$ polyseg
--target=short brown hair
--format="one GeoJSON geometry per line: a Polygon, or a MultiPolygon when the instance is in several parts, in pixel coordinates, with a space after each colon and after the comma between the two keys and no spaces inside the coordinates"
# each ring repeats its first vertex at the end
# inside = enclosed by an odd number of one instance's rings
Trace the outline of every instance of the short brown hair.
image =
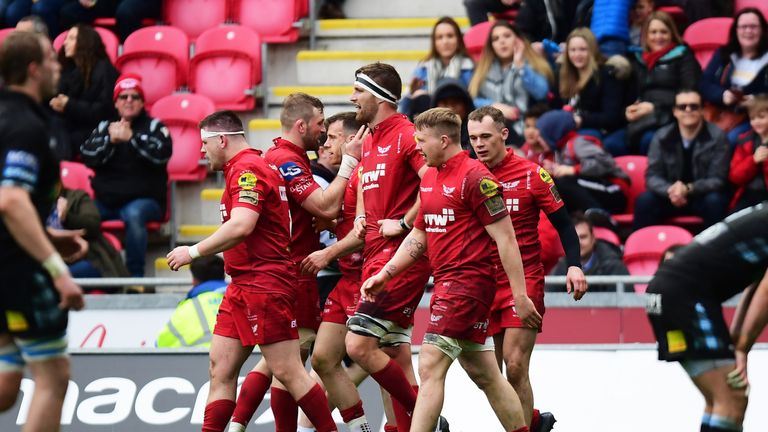
{"type": "Polygon", "coordinates": [[[759,94],[755,95],[753,99],[747,103],[748,114],[750,119],[757,117],[761,112],[768,112],[768,94],[759,94]]]}
{"type": "Polygon", "coordinates": [[[454,143],[460,143],[461,135],[461,119],[458,114],[447,108],[433,108],[419,114],[414,121],[415,128],[418,130],[429,128],[435,129],[439,134],[448,136],[454,143]]]}
{"type": "Polygon", "coordinates": [[[215,128],[217,131],[226,132],[244,131],[242,122],[235,112],[228,110],[213,112],[198,123],[198,128],[203,129],[211,127],[215,128]]]}
{"type": "Polygon", "coordinates": [[[362,73],[373,79],[376,83],[392,93],[398,100],[401,98],[402,88],[402,81],[398,73],[394,67],[385,63],[378,62],[366,65],[356,70],[355,75],[362,73]]]}
{"type": "Polygon", "coordinates": [[[341,121],[343,130],[345,134],[356,134],[360,128],[364,124],[357,120],[355,112],[341,112],[333,115],[325,120],[326,129],[332,124],[341,121]]]}
{"type": "Polygon", "coordinates": [[[491,118],[499,131],[506,128],[506,122],[503,113],[498,109],[494,107],[489,105],[489,106],[482,107],[471,112],[468,117],[468,120],[473,121],[482,122],[486,116],[491,118]]]}
{"type": "Polygon", "coordinates": [[[19,31],[13,31],[6,38],[0,47],[0,75],[6,85],[21,85],[25,83],[28,77],[27,74],[29,64],[33,63],[40,64],[44,63],[44,53],[41,41],[42,36],[36,33],[19,31]]]}
{"type": "Polygon", "coordinates": [[[287,96],[283,102],[280,116],[280,120],[282,128],[287,130],[292,127],[296,120],[302,119],[309,124],[314,114],[313,109],[317,108],[320,113],[323,113],[324,107],[323,103],[316,97],[298,91],[287,96]]]}

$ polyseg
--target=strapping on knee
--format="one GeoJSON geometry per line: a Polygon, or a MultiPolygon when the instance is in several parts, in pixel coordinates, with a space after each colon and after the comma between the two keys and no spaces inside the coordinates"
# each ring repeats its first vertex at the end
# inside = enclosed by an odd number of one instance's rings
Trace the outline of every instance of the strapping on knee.
{"type": "Polygon", "coordinates": [[[743,429],[741,421],[729,417],[712,414],[709,420],[709,426],[712,431],[717,431],[741,432],[743,429]]]}
{"type": "Polygon", "coordinates": [[[25,363],[21,355],[21,351],[19,349],[14,343],[9,341],[9,343],[0,347],[0,373],[19,372],[23,371],[24,365],[25,363]]]}

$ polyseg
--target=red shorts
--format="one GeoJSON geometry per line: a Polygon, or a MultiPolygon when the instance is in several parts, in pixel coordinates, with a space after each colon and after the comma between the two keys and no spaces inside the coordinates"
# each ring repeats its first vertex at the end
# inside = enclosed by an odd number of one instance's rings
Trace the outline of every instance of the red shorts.
{"type": "MultiPolygon", "coordinates": [[[[358,304],[356,311],[372,317],[394,322],[399,326],[407,329],[413,325],[414,314],[423,294],[431,273],[431,269],[428,259],[423,256],[395,278],[389,281],[383,291],[377,297],[376,302],[365,302],[361,300],[358,304]]],[[[379,272],[389,260],[394,253],[394,252],[376,256],[364,262],[363,269],[363,281],[379,272]]]]}
{"type": "MultiPolygon", "coordinates": [[[[503,284],[500,282],[497,286],[497,294],[490,315],[490,322],[488,332],[489,335],[495,335],[501,332],[506,328],[523,328],[527,327],[521,321],[514,309],[514,301],[509,283],[503,284]]],[[[543,318],[545,313],[544,294],[544,282],[543,278],[534,277],[532,278],[526,277],[526,290],[536,309],[543,318]]],[[[537,331],[542,332],[543,323],[537,331]]]]}
{"type": "Polygon", "coordinates": [[[326,300],[321,321],[345,325],[348,318],[354,315],[355,310],[360,297],[360,291],[361,281],[350,279],[343,275],[326,300]]]}
{"type": "Polygon", "coordinates": [[[217,335],[240,340],[243,346],[267,345],[287,340],[298,339],[298,330],[296,321],[294,317],[294,302],[292,297],[286,294],[253,292],[232,284],[228,288],[220,306],[213,333],[217,335]]]}
{"type": "Polygon", "coordinates": [[[319,290],[316,277],[312,276],[302,275],[298,277],[298,286],[296,292],[296,298],[294,302],[296,320],[299,328],[311,329],[316,332],[319,327],[321,319],[321,310],[319,300],[319,290]]]}
{"type": "Polygon", "coordinates": [[[488,334],[489,307],[472,297],[460,295],[451,295],[434,293],[430,303],[430,320],[427,325],[426,333],[432,333],[461,340],[471,341],[480,344],[484,344],[488,334]]]}

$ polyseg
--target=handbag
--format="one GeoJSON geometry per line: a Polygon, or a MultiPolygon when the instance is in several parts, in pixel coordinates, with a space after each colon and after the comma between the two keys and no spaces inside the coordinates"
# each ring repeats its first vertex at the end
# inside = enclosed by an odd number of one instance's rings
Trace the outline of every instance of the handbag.
{"type": "Polygon", "coordinates": [[[704,110],[703,114],[706,121],[715,125],[725,132],[728,132],[738,125],[746,121],[748,116],[741,110],[736,111],[721,107],[707,102],[704,106],[704,110]]]}

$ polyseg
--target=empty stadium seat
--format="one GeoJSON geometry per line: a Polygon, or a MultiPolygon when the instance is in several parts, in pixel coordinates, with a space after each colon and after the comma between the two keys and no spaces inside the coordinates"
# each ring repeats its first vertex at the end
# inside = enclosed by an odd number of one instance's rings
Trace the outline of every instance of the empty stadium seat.
{"type": "Polygon", "coordinates": [[[221,0],[165,0],[163,3],[163,21],[185,32],[189,39],[194,41],[197,37],[207,30],[226,22],[229,15],[229,1],[221,0]]]}
{"type": "MultiPolygon", "coordinates": [[[[117,36],[111,31],[105,28],[98,27],[94,27],[95,30],[99,35],[105,47],[106,52],[111,62],[115,64],[117,59],[120,42],[117,36]]],[[[54,39],[53,44],[54,49],[58,52],[63,45],[68,31],[65,31],[61,33],[54,39]]]]}
{"type": "Polygon", "coordinates": [[[189,43],[186,34],[177,28],[166,26],[153,26],[140,29],[131,34],[126,40],[123,47],[123,54],[117,59],[116,66],[124,73],[135,73],[143,77],[142,84],[145,95],[145,104],[149,109],[153,103],[162,97],[172,94],[175,90],[186,83],[189,52],[189,43]]]}
{"type": "Polygon", "coordinates": [[[236,22],[252,29],[258,33],[264,43],[292,43],[297,41],[299,37],[299,29],[293,25],[300,17],[299,5],[295,2],[280,0],[233,0],[233,17],[236,22]]]}
{"type": "Polygon", "coordinates": [[[254,89],[261,81],[262,76],[261,63],[261,38],[252,29],[242,26],[223,26],[208,30],[200,35],[196,43],[196,55],[190,60],[189,87],[192,92],[208,96],[216,105],[217,109],[229,109],[241,111],[252,110],[255,104],[254,89]]]}
{"type": "Polygon", "coordinates": [[[734,5],[734,11],[736,12],[747,7],[752,7],[756,8],[761,11],[764,17],[768,18],[768,1],[764,0],[735,0],[734,5]]]}
{"type": "Polygon", "coordinates": [[[715,50],[727,43],[729,30],[733,19],[729,17],[718,17],[716,18],[708,18],[697,21],[691,24],[686,30],[683,36],[684,41],[690,46],[702,68],[706,67],[715,50]]]}
{"type": "Polygon", "coordinates": [[[616,233],[610,229],[602,227],[593,227],[593,233],[596,239],[603,240],[617,246],[621,246],[621,242],[620,239],[616,233]]]}
{"type": "Polygon", "coordinates": [[[474,61],[478,61],[482,53],[483,48],[489,35],[490,29],[494,22],[486,21],[469,28],[464,34],[464,42],[469,55],[474,61]]]}
{"type": "Polygon", "coordinates": [[[113,233],[107,232],[102,232],[102,233],[109,243],[114,247],[116,251],[121,252],[123,249],[122,245],[119,239],[113,233]]]}
{"type": "MultiPolygon", "coordinates": [[[[678,244],[687,244],[694,238],[690,232],[678,226],[664,225],[659,225],[642,228],[634,232],[627,238],[624,248],[624,261],[631,275],[654,275],[663,253],[668,247],[678,244]]],[[[639,293],[644,293],[647,285],[635,284],[635,290],[639,293]]]]}
{"type": "Polygon", "coordinates": [[[686,28],[687,22],[687,17],[684,11],[681,7],[677,6],[663,6],[658,8],[655,10],[666,13],[672,17],[677,27],[678,31],[681,31],[686,28]]]}
{"type": "Polygon", "coordinates": [[[74,190],[82,190],[86,192],[93,198],[94,194],[91,184],[91,179],[94,175],[93,171],[82,163],[67,161],[62,161],[60,164],[60,177],[63,188],[74,190]]]}
{"type": "Polygon", "coordinates": [[[15,28],[2,28],[4,29],[0,29],[0,44],[2,44],[2,43],[7,36],[12,32],[15,31],[15,28]]]}
{"type": "Polygon", "coordinates": [[[615,161],[630,178],[631,182],[628,192],[626,213],[613,216],[616,221],[621,224],[631,224],[633,220],[635,201],[637,197],[646,190],[645,185],[645,174],[648,162],[646,156],[621,156],[613,158],[615,161]]]}

